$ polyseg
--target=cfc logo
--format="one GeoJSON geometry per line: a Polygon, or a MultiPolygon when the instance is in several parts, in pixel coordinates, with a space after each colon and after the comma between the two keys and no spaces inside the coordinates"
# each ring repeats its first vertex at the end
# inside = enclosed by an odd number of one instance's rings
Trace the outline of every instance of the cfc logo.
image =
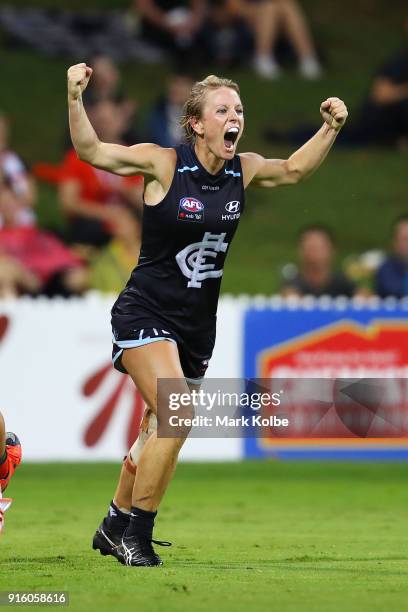
{"type": "Polygon", "coordinates": [[[225,221],[237,219],[240,217],[240,202],[238,201],[229,201],[225,206],[226,211],[230,214],[223,214],[221,219],[225,221]]]}
{"type": "Polygon", "coordinates": [[[210,263],[216,259],[218,253],[225,253],[228,247],[228,243],[224,242],[226,236],[225,232],[218,234],[213,234],[210,232],[205,232],[202,241],[191,244],[186,247],[176,255],[176,260],[184,276],[189,279],[187,286],[189,288],[201,288],[203,280],[210,278],[217,278],[221,277],[223,273],[223,269],[215,269],[215,263],[210,263]]]}

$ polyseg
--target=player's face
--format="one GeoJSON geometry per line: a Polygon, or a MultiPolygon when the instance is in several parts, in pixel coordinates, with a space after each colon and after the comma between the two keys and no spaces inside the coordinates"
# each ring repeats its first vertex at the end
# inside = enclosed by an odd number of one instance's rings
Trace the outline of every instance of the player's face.
{"type": "Polygon", "coordinates": [[[199,133],[203,138],[211,152],[217,157],[225,160],[232,159],[235,153],[238,142],[242,134],[244,123],[243,106],[238,94],[235,90],[225,87],[214,90],[207,91],[202,117],[198,124],[199,133]]]}

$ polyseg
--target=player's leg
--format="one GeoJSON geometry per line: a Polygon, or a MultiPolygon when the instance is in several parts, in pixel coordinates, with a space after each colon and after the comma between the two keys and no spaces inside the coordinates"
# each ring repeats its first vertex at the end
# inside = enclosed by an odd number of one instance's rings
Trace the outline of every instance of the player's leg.
{"type": "MultiPolygon", "coordinates": [[[[178,453],[186,438],[184,437],[179,438],[179,444],[174,442],[172,438],[169,439],[165,438],[164,446],[177,450],[175,459],[169,465],[169,469],[162,484],[164,488],[156,490],[156,494],[149,502],[143,498],[146,506],[145,509],[153,511],[157,508],[164,493],[165,489],[173,474],[176,466],[178,453]]],[[[145,463],[149,466],[149,451],[144,451],[145,445],[150,443],[149,450],[154,445],[149,442],[151,437],[157,440],[157,421],[156,416],[152,411],[150,422],[153,422],[153,426],[148,432],[145,438],[138,438],[137,442],[132,449],[136,447],[137,455],[134,451],[133,453],[138,469],[135,473],[134,482],[137,477],[137,471],[141,471],[141,465],[145,463]]],[[[181,393],[185,393],[192,390],[199,391],[200,385],[190,383],[181,378],[182,383],[181,393]]],[[[130,499],[131,504],[135,505],[139,500],[136,487],[134,485],[130,499]]],[[[151,476],[148,469],[144,468],[144,475],[147,481],[151,482],[151,476]]],[[[141,482],[137,485],[143,490],[141,482]]],[[[157,441],[153,444],[157,447],[157,441]]]]}
{"type": "Polygon", "coordinates": [[[110,503],[107,514],[96,531],[93,540],[93,548],[100,551],[103,556],[110,555],[118,557],[117,548],[121,543],[123,535],[128,525],[130,517],[132,502],[132,495],[137,465],[142,449],[150,435],[156,430],[157,424],[156,416],[150,408],[146,407],[142,420],[138,437],[125,458],[122,465],[119,479],[113,499],[110,503]]]}
{"type": "MultiPolygon", "coordinates": [[[[94,549],[98,549],[104,556],[109,555],[117,557],[117,548],[121,543],[122,537],[128,525],[131,512],[133,490],[137,467],[142,450],[148,439],[157,429],[157,418],[154,412],[150,408],[146,407],[140,426],[140,431],[138,437],[130,449],[128,454],[124,459],[121,469],[118,482],[113,499],[110,503],[107,514],[98,528],[95,534],[93,542],[94,549]]],[[[188,386],[190,390],[199,391],[201,385],[188,382],[188,386]]]]}
{"type": "Polygon", "coordinates": [[[118,483],[113,500],[116,506],[121,509],[130,513],[132,498],[132,494],[136,471],[140,456],[143,448],[151,434],[157,430],[157,419],[153,410],[146,406],[141,423],[138,437],[132,446],[124,460],[121,471],[118,483]]]}
{"type": "MultiPolygon", "coordinates": [[[[157,565],[162,562],[154,552],[151,545],[154,522],[158,507],[174,471],[178,455],[187,433],[183,437],[159,438],[155,432],[148,439],[141,453],[137,468],[132,498],[132,510],[129,525],[124,535],[121,550],[125,562],[130,565],[157,565]]],[[[172,392],[185,394],[189,392],[180,363],[177,346],[173,343],[163,341],[136,348],[126,350],[122,358],[122,363],[131,376],[147,404],[157,413],[157,379],[174,379],[172,392]]]]}
{"type": "Polygon", "coordinates": [[[11,503],[11,499],[3,497],[3,493],[7,487],[12,476],[16,468],[20,463],[22,454],[20,441],[15,434],[10,432],[6,433],[5,428],[5,424],[3,416],[0,411],[0,533],[4,524],[4,512],[7,510],[11,503]]]}

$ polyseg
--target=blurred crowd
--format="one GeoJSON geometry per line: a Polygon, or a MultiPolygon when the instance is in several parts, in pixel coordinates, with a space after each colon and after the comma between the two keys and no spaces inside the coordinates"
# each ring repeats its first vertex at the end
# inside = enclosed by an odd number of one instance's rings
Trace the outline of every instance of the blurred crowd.
{"type": "Polygon", "coordinates": [[[296,63],[301,76],[308,79],[318,79],[322,72],[320,58],[306,17],[298,0],[132,0],[127,11],[95,12],[86,12],[79,14],[56,8],[51,11],[43,9],[13,7],[12,2],[0,9],[0,25],[14,45],[30,46],[48,55],[62,55],[81,58],[104,53],[117,60],[138,60],[149,62],[172,59],[191,68],[210,63],[226,66],[238,63],[252,66],[259,76],[269,79],[278,77],[284,64],[296,63]]]}
{"type": "Polygon", "coordinates": [[[269,79],[277,78],[281,72],[280,59],[289,56],[297,61],[299,72],[304,78],[313,79],[320,77],[322,71],[318,55],[307,20],[299,3],[294,0],[135,0],[132,7],[139,19],[141,39],[146,43],[173,55],[177,59],[193,58],[197,62],[210,60],[222,65],[245,61],[250,57],[253,69],[259,76],[269,79]]]}
{"type": "MultiPolygon", "coordinates": [[[[11,144],[11,128],[8,117],[0,113],[0,297],[24,295],[70,296],[82,294],[91,289],[115,294],[122,289],[138,259],[143,209],[143,178],[138,176],[121,177],[94,168],[78,159],[66,131],[60,163],[54,165],[41,161],[29,170],[11,144]],[[39,180],[54,185],[64,225],[59,233],[39,226],[36,215],[39,180]]],[[[301,77],[314,80],[322,75],[322,66],[304,12],[296,0],[135,0],[131,8],[137,17],[140,39],[173,59],[178,69],[168,76],[161,95],[152,106],[145,121],[140,123],[138,102],[126,93],[118,66],[111,56],[98,53],[87,62],[93,67],[93,75],[83,101],[100,140],[128,144],[147,141],[168,147],[184,142],[179,120],[193,81],[194,66],[186,59],[194,58],[196,62],[212,60],[225,65],[247,58],[258,77],[270,79],[278,78],[286,61],[285,53],[295,60],[301,77]]],[[[349,259],[337,269],[336,238],[330,228],[318,224],[303,228],[298,238],[298,261],[282,267],[281,295],[345,296],[370,295],[408,297],[408,215],[396,220],[391,232],[389,254],[378,251],[349,259]]],[[[408,145],[408,43],[385,63],[374,76],[367,99],[362,101],[359,130],[351,127],[344,139],[354,145],[378,144],[403,148],[408,145]]],[[[288,140],[304,139],[307,131],[301,129],[287,136],[288,140]]],[[[277,135],[269,133],[266,138],[274,139],[277,135]]]]}

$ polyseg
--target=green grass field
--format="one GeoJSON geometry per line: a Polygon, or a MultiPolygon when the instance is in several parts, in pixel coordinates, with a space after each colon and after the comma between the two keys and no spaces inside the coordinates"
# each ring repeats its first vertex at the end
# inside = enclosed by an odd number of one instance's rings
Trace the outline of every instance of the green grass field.
{"type": "Polygon", "coordinates": [[[111,610],[124,609],[171,612],[177,610],[207,611],[276,610],[280,612],[389,612],[407,610],[408,593],[407,510],[408,502],[407,467],[402,464],[366,464],[248,462],[239,464],[180,464],[157,521],[156,537],[173,541],[173,548],[159,549],[165,562],[162,568],[126,568],[110,557],[102,557],[90,548],[92,536],[109,502],[119,466],[109,464],[77,464],[23,465],[7,491],[15,500],[7,514],[6,529],[1,541],[0,566],[0,590],[69,590],[71,610],[111,610]]]}

